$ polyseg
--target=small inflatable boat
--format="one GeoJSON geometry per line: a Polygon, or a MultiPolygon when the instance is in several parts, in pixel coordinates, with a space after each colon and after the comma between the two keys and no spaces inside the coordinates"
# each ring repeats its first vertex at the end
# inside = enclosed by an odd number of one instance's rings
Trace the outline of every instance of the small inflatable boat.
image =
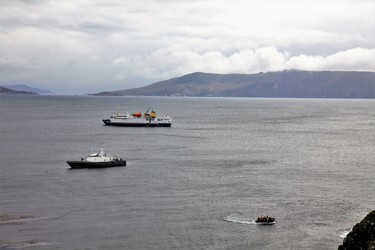
{"type": "Polygon", "coordinates": [[[272,225],[276,223],[275,218],[273,217],[265,216],[263,217],[258,217],[256,221],[255,222],[260,225],[272,225]]]}

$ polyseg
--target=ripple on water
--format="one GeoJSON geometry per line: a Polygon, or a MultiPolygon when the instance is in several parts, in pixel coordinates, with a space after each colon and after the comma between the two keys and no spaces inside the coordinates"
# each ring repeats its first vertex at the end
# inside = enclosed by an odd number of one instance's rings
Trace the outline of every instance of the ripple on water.
{"type": "Polygon", "coordinates": [[[18,224],[25,223],[25,222],[38,219],[37,217],[28,215],[16,215],[0,214],[0,225],[9,224],[18,224]]]}
{"type": "Polygon", "coordinates": [[[343,239],[351,232],[351,229],[349,228],[345,228],[347,229],[343,229],[336,232],[339,234],[340,238],[344,238],[343,239]]]}
{"type": "Polygon", "coordinates": [[[55,243],[46,242],[42,241],[35,240],[23,241],[14,241],[0,240],[0,248],[4,248],[19,249],[27,248],[32,247],[38,247],[43,246],[54,245],[55,243]]]}

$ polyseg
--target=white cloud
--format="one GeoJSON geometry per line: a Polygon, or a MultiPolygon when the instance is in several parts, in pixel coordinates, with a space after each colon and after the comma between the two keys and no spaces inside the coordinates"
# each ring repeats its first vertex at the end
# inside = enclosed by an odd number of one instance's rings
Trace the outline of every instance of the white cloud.
{"type": "Polygon", "coordinates": [[[5,83],[24,83],[47,87],[56,92],[82,92],[86,89],[122,89],[134,87],[196,71],[223,73],[251,73],[281,70],[290,68],[322,70],[364,70],[375,71],[373,51],[375,47],[375,2],[363,0],[359,1],[344,1],[332,0],[322,1],[268,0],[264,1],[230,0],[195,0],[191,1],[137,0],[118,1],[114,0],[70,1],[60,1],[56,0],[14,1],[4,0],[0,6],[0,67],[12,67],[13,70],[2,71],[1,80],[13,81],[5,83]],[[20,67],[28,67],[27,75],[20,67]]]}
{"type": "MultiPolygon", "coordinates": [[[[126,58],[119,58],[114,61],[113,65],[121,65],[125,70],[137,75],[145,77],[149,79],[163,79],[198,71],[214,73],[251,73],[273,71],[278,71],[286,69],[315,70],[329,70],[346,71],[350,70],[375,71],[375,49],[356,48],[325,56],[312,56],[306,55],[290,56],[287,52],[279,51],[273,47],[265,47],[252,50],[245,50],[226,56],[218,51],[214,51],[203,53],[194,52],[183,46],[174,46],[165,49],[161,49],[154,52],[149,55],[126,58]]],[[[125,74],[122,74],[122,79],[126,79],[125,74]]]]}
{"type": "Polygon", "coordinates": [[[119,57],[121,58],[117,58],[113,60],[111,64],[115,66],[118,65],[126,65],[128,63],[128,59],[124,57],[119,57]]]}
{"type": "Polygon", "coordinates": [[[28,69],[32,67],[32,66],[28,60],[24,58],[18,56],[12,55],[5,55],[0,57],[0,70],[9,69],[28,69]]]}
{"type": "Polygon", "coordinates": [[[354,71],[375,71],[375,49],[355,48],[344,51],[339,52],[325,57],[323,56],[315,56],[301,55],[290,58],[285,64],[285,68],[292,69],[315,70],[321,70],[354,71]]]}

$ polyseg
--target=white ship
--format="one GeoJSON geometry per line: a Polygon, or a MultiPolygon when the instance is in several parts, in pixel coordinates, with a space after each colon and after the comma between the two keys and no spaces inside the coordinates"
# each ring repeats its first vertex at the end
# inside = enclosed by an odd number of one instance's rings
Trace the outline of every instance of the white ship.
{"type": "Polygon", "coordinates": [[[104,125],[115,126],[139,127],[171,127],[172,123],[172,118],[167,115],[162,116],[158,116],[155,111],[151,111],[151,113],[148,113],[149,109],[143,114],[139,112],[130,114],[130,113],[123,114],[117,113],[116,115],[112,115],[109,119],[103,119],[104,125]]]}

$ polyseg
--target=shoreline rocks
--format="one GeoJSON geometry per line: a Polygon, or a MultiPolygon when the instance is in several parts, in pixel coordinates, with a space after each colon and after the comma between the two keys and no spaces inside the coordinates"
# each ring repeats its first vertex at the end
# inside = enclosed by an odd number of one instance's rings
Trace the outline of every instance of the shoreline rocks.
{"type": "Polygon", "coordinates": [[[343,244],[338,247],[338,250],[375,250],[375,210],[373,210],[359,223],[354,226],[352,230],[346,237],[343,242],[343,244]]]}

